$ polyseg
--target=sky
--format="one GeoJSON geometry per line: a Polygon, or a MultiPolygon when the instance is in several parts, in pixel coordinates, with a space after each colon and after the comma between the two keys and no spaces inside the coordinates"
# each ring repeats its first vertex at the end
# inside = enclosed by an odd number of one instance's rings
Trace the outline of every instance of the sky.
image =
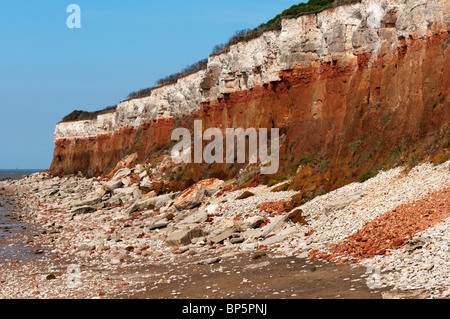
{"type": "Polygon", "coordinates": [[[188,65],[208,57],[215,45],[226,42],[237,30],[256,27],[293,5],[305,1],[293,0],[229,0],[225,1],[209,0],[168,0],[164,1],[142,0],[40,0],[0,0],[0,168],[49,169],[52,160],[54,145],[53,136],[55,125],[66,115],[75,110],[95,111],[118,103],[126,98],[130,92],[153,86],[158,79],[181,70],[188,65]],[[68,28],[66,21],[71,14],[66,8],[71,4],[77,4],[81,10],[81,28],[68,28]]]}

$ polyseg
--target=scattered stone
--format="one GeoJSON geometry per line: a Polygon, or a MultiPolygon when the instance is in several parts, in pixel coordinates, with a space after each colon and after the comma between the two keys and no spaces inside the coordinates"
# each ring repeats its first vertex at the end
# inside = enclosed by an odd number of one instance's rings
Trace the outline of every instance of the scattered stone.
{"type": "Polygon", "coordinates": [[[198,264],[207,265],[216,263],[222,260],[221,259],[220,257],[212,257],[212,258],[201,260],[195,263],[198,264]]]}
{"type": "Polygon", "coordinates": [[[240,200],[255,196],[255,194],[249,191],[244,191],[240,196],[236,197],[236,200],[240,200]]]}
{"type": "Polygon", "coordinates": [[[83,214],[88,214],[93,212],[98,208],[91,206],[80,206],[75,208],[71,210],[70,209],[70,213],[72,214],[72,216],[83,214]]]}
{"type": "Polygon", "coordinates": [[[114,175],[112,179],[113,180],[115,181],[120,180],[125,177],[130,175],[131,174],[131,170],[128,168],[121,168],[123,169],[119,169],[114,175]]]}
{"type": "Polygon", "coordinates": [[[195,184],[190,187],[179,195],[175,200],[174,205],[178,210],[182,210],[191,209],[195,207],[200,205],[203,200],[207,195],[207,190],[203,185],[199,184],[195,184]]]}
{"type": "Polygon", "coordinates": [[[56,279],[56,275],[54,274],[50,274],[46,276],[46,280],[52,280],[56,279]]]}
{"type": "Polygon", "coordinates": [[[166,239],[166,244],[170,246],[182,246],[190,244],[192,239],[195,238],[203,236],[204,234],[203,230],[198,228],[192,228],[194,229],[176,231],[172,233],[169,234],[166,239]]]}
{"type": "Polygon", "coordinates": [[[245,266],[245,269],[248,269],[253,270],[266,267],[270,265],[270,262],[268,261],[264,261],[266,262],[262,262],[255,264],[250,264],[245,266]]]}
{"type": "Polygon", "coordinates": [[[189,224],[195,224],[204,222],[208,219],[208,215],[205,209],[201,208],[196,211],[197,212],[192,213],[177,223],[178,226],[189,224]]]}

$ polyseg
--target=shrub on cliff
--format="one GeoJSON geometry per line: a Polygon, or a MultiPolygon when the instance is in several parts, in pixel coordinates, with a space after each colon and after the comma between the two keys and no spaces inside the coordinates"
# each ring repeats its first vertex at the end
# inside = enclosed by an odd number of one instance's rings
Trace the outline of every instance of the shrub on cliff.
{"type": "MultiPolygon", "coordinates": [[[[179,79],[184,77],[195,73],[202,70],[206,70],[208,59],[203,59],[184,68],[181,72],[175,73],[160,79],[156,81],[156,86],[162,86],[167,84],[171,84],[176,83],[179,79]]],[[[142,89],[138,91],[132,92],[128,95],[127,99],[141,98],[143,97],[150,96],[152,90],[155,86],[148,88],[142,89]]]]}
{"type": "Polygon", "coordinates": [[[212,56],[221,54],[228,51],[231,46],[235,44],[253,39],[258,37],[266,31],[277,30],[281,30],[281,22],[283,17],[294,17],[303,14],[318,11],[328,7],[341,5],[355,2],[359,2],[362,0],[310,0],[306,3],[301,3],[293,6],[279,14],[272,19],[254,29],[246,29],[238,31],[231,37],[227,43],[216,45],[211,54],[212,56]]]}
{"type": "Polygon", "coordinates": [[[96,119],[98,115],[114,112],[116,110],[117,106],[110,106],[98,111],[90,112],[78,110],[76,110],[67,115],[63,118],[61,122],[79,121],[86,120],[92,120],[96,119]]]}

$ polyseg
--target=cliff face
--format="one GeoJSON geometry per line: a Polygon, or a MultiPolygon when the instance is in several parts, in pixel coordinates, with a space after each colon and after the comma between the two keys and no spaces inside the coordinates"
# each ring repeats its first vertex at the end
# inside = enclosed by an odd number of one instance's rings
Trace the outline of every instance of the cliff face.
{"type": "MultiPolygon", "coordinates": [[[[164,86],[153,90],[150,97],[121,102],[115,113],[103,114],[93,121],[60,123],[56,126],[54,159],[50,170],[55,174],[71,174],[80,171],[89,176],[109,173],[124,156],[137,153],[136,162],[149,161],[155,152],[173,145],[169,138],[173,129],[181,126],[192,128],[192,119],[202,119],[204,130],[210,127],[226,128],[249,127],[280,128],[280,175],[296,174],[291,188],[314,192],[336,188],[356,179],[363,172],[376,169],[444,151],[449,147],[450,94],[450,3],[446,0],[364,0],[359,3],[350,4],[295,18],[283,19],[281,31],[266,32],[259,38],[232,46],[227,53],[210,57],[207,69],[179,80],[176,84],[164,86]]],[[[223,178],[232,177],[232,166],[220,164],[207,165],[192,165],[186,169],[185,178],[192,180],[213,176],[223,178]]]]}

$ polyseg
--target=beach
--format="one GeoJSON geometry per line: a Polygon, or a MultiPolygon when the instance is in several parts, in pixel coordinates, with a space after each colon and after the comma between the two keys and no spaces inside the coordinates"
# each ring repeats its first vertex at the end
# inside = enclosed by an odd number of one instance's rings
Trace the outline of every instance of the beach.
{"type": "Polygon", "coordinates": [[[143,167],[118,171],[113,178],[58,177],[36,174],[22,180],[0,183],[1,196],[9,202],[17,224],[33,224],[33,227],[19,227],[15,235],[7,236],[7,244],[20,243],[35,258],[29,259],[18,257],[0,262],[2,268],[0,293],[3,298],[148,298],[152,299],[167,298],[332,298],[446,298],[450,289],[447,266],[448,192],[450,181],[449,162],[439,165],[424,164],[406,173],[402,168],[387,171],[363,183],[355,183],[300,205],[302,219],[285,212],[287,204],[296,193],[287,191],[271,192],[272,188],[264,186],[232,191],[226,182],[215,180],[203,181],[184,192],[171,194],[141,193],[135,183],[143,167]],[[374,241],[381,235],[375,232],[365,246],[354,237],[379,218],[392,218],[395,223],[384,223],[400,236],[403,231],[411,231],[412,239],[399,243],[395,240],[374,241]],[[409,207],[417,207],[422,212],[431,210],[426,206],[436,204],[427,217],[412,224],[401,225],[395,215],[403,212],[409,216],[409,207]],[[211,191],[199,197],[195,190],[206,187],[211,191]],[[352,249],[347,252],[338,250],[341,242],[352,249]],[[371,249],[380,245],[387,245],[383,251],[371,249]]]}

